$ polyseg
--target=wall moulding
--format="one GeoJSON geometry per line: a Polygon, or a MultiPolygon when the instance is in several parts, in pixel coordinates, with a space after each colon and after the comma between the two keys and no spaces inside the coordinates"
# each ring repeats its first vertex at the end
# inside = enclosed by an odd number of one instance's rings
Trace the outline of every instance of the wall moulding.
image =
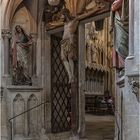
{"type": "Polygon", "coordinates": [[[10,91],[16,92],[21,91],[26,91],[24,92],[31,91],[40,91],[44,88],[40,87],[26,86],[7,86],[7,89],[10,91]]]}

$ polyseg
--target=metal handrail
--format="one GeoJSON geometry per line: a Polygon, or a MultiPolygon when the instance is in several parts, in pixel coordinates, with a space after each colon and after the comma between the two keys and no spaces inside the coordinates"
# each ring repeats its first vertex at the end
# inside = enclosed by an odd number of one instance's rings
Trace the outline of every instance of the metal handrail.
{"type": "Polygon", "coordinates": [[[8,120],[9,124],[10,124],[11,134],[11,140],[12,140],[13,137],[12,132],[12,124],[11,120],[13,120],[18,117],[24,114],[29,112],[34,109],[39,107],[47,103],[49,103],[49,101],[45,101],[45,102],[39,104],[23,112],[19,114],[14,116],[8,120]]]}

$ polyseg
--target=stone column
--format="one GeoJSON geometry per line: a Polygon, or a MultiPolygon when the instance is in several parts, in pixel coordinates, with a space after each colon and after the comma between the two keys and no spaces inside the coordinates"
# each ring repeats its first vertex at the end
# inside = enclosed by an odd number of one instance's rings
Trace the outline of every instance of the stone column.
{"type": "Polygon", "coordinates": [[[32,50],[32,76],[35,77],[36,77],[36,51],[37,37],[37,33],[33,33],[29,34],[32,36],[33,43],[32,50]]]}
{"type": "Polygon", "coordinates": [[[46,33],[45,34],[45,53],[44,60],[45,58],[44,63],[45,61],[44,66],[45,64],[44,69],[44,92],[45,96],[44,94],[45,99],[43,100],[48,100],[49,103],[45,105],[45,109],[44,113],[45,113],[44,115],[45,127],[47,131],[47,133],[50,133],[51,131],[51,35],[50,35],[46,33]]]}
{"type": "Polygon", "coordinates": [[[10,65],[9,54],[10,50],[9,52],[10,48],[9,44],[10,46],[9,42],[11,37],[11,33],[9,29],[2,29],[2,36],[4,44],[3,43],[4,47],[4,51],[3,49],[4,53],[3,51],[4,57],[4,76],[8,76],[10,71],[10,65]]]}
{"type": "Polygon", "coordinates": [[[2,38],[3,40],[2,47],[1,51],[2,49],[2,59],[1,63],[2,65],[1,64],[2,68],[1,66],[2,74],[1,72],[3,80],[2,84],[3,86],[6,85],[11,84],[10,71],[10,45],[11,31],[8,29],[2,29],[1,32],[2,38]]]}
{"type": "Polygon", "coordinates": [[[140,61],[140,1],[138,0],[136,0],[132,3],[134,3],[134,8],[133,6],[134,12],[133,16],[134,14],[134,24],[133,22],[134,29],[133,33],[134,31],[134,33],[133,37],[134,35],[134,44],[133,42],[134,46],[134,50],[135,62],[137,67],[137,71],[139,71],[140,61]]]}
{"type": "Polygon", "coordinates": [[[85,94],[84,90],[85,86],[85,57],[84,55],[86,54],[85,45],[85,28],[84,24],[80,24],[82,25],[79,25],[79,57],[78,55],[79,61],[78,59],[79,63],[78,67],[79,85],[79,126],[78,130],[80,137],[83,137],[85,134],[85,94]]]}
{"type": "Polygon", "coordinates": [[[124,140],[139,140],[140,138],[139,132],[140,132],[139,124],[140,118],[140,114],[139,109],[140,105],[139,96],[140,96],[139,91],[139,74],[140,58],[139,60],[140,52],[140,48],[139,50],[140,45],[139,41],[140,29],[140,22],[139,24],[140,18],[140,1],[138,0],[132,1],[134,0],[129,0],[129,23],[129,55],[126,60],[125,65],[125,77],[124,104],[124,113],[125,111],[124,118],[124,140]]]}
{"type": "Polygon", "coordinates": [[[1,95],[0,99],[1,113],[1,139],[4,140],[8,140],[8,129],[7,124],[8,126],[7,121],[8,123],[7,118],[7,113],[5,112],[7,112],[6,97],[4,95],[4,89],[2,88],[0,89],[1,95]]]}

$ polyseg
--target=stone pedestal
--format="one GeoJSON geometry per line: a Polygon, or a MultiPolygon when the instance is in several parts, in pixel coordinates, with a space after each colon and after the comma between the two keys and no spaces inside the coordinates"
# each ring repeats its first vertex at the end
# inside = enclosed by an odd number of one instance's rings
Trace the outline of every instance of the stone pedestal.
{"type": "Polygon", "coordinates": [[[7,89],[7,112],[8,120],[9,124],[11,121],[12,129],[10,127],[10,123],[9,126],[9,136],[12,136],[13,140],[17,140],[21,139],[22,140],[29,139],[34,140],[38,138],[39,134],[43,124],[42,123],[42,116],[41,116],[43,109],[42,111],[43,106],[48,105],[46,104],[42,104],[44,101],[41,100],[41,95],[42,89],[41,87],[25,86],[8,86],[7,89]],[[31,109],[33,110],[30,110],[31,109]],[[24,114],[21,114],[22,113],[24,114]]]}

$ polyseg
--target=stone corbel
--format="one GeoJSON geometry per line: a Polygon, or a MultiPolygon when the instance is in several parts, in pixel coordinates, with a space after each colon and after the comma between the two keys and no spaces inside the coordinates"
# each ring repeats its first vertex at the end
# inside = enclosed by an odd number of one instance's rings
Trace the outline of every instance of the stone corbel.
{"type": "Polygon", "coordinates": [[[139,84],[140,86],[139,81],[139,76],[135,77],[130,77],[129,82],[129,83],[131,86],[132,94],[133,92],[136,96],[138,101],[139,101],[139,84]]]}
{"type": "Polygon", "coordinates": [[[4,39],[5,37],[9,39],[12,37],[12,34],[10,30],[8,29],[2,29],[1,34],[4,39]]]}

